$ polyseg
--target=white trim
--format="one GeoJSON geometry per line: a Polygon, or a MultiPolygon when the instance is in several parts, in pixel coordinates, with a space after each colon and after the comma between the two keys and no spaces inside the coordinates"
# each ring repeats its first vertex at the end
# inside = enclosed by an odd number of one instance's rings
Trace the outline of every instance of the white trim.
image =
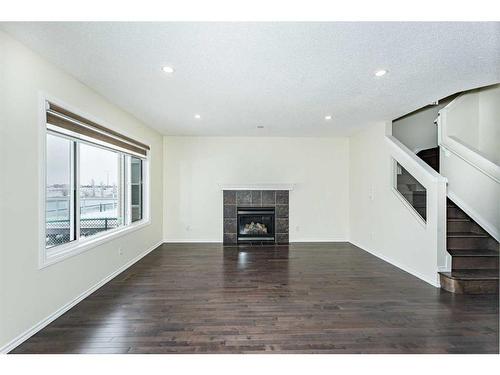
{"type": "Polygon", "coordinates": [[[220,190],[286,190],[293,191],[296,184],[291,183],[270,183],[268,184],[219,184],[220,190]]]}
{"type": "Polygon", "coordinates": [[[468,215],[480,226],[488,233],[495,238],[495,240],[500,242],[500,232],[496,229],[494,225],[484,218],[481,214],[476,211],[469,205],[464,201],[457,196],[453,191],[448,188],[448,197],[468,215]]]}
{"type": "Polygon", "coordinates": [[[316,239],[312,239],[306,238],[308,239],[297,239],[289,240],[289,243],[292,244],[300,243],[304,244],[309,243],[334,243],[349,242],[348,239],[344,238],[330,238],[316,239]]]}
{"type": "Polygon", "coordinates": [[[500,183],[500,167],[483,156],[480,152],[469,147],[462,142],[457,138],[453,136],[447,136],[448,143],[441,143],[440,146],[446,151],[448,151],[454,154],[461,159],[497,183],[500,183]]]}
{"type": "Polygon", "coordinates": [[[412,151],[393,136],[386,136],[386,140],[389,144],[391,148],[391,156],[421,183],[424,187],[428,188],[429,180],[436,182],[447,182],[447,179],[433,169],[421,159],[412,152],[412,151]]]}
{"type": "Polygon", "coordinates": [[[437,232],[436,236],[437,256],[437,266],[439,271],[451,272],[451,268],[452,258],[447,249],[447,184],[437,184],[436,195],[437,213],[436,217],[437,221],[437,232]]]}
{"type": "Polygon", "coordinates": [[[46,262],[45,240],[46,241],[45,235],[46,191],[46,134],[47,134],[46,127],[46,116],[47,100],[45,95],[41,92],[39,93],[38,114],[38,160],[39,164],[38,173],[38,227],[37,225],[38,233],[38,267],[46,262]],[[41,244],[44,244],[44,251],[41,250],[41,244]],[[42,168],[40,164],[45,164],[42,168]]]}
{"type": "Polygon", "coordinates": [[[456,137],[448,135],[448,124],[447,119],[448,111],[463,101],[466,95],[471,94],[466,92],[460,95],[439,111],[437,122],[438,124],[438,145],[453,153],[465,161],[496,182],[500,184],[500,166],[485,157],[481,152],[466,144],[456,137]]]}
{"type": "MultiPolygon", "coordinates": [[[[46,114],[47,102],[51,102],[81,116],[114,130],[112,126],[109,126],[106,122],[96,118],[58,99],[51,97],[45,93],[40,91],[39,94],[39,111],[38,115],[39,139],[39,210],[38,214],[39,246],[39,257],[38,268],[41,269],[48,266],[91,249],[104,243],[146,226],[150,224],[150,196],[151,192],[150,169],[150,164],[151,156],[149,152],[145,158],[141,157],[143,165],[143,220],[131,224],[127,224],[121,227],[101,233],[85,239],[79,239],[77,225],[77,239],[51,249],[46,249],[45,232],[45,224],[46,220],[45,216],[46,206],[45,196],[46,186],[46,136],[48,132],[46,124],[46,114]],[[53,255],[47,256],[51,251],[53,255]]],[[[78,142],[88,143],[75,139],[77,145],[75,157],[78,158],[79,150],[78,142]]],[[[78,211],[76,217],[80,216],[78,211]]],[[[93,146],[100,147],[98,144],[93,146]]],[[[120,151],[113,150],[115,153],[120,151]]]]}
{"type": "Polygon", "coordinates": [[[438,288],[441,286],[439,280],[439,276],[437,271],[435,277],[429,277],[416,271],[410,267],[407,266],[393,260],[372,250],[368,250],[366,247],[362,246],[354,241],[351,240],[350,242],[362,250],[398,268],[424,281],[433,286],[438,288]]]}
{"type": "Polygon", "coordinates": [[[142,159],[142,169],[143,177],[142,175],[143,185],[142,190],[143,198],[142,205],[143,205],[142,209],[142,213],[143,217],[142,221],[146,221],[149,222],[151,218],[151,209],[150,205],[151,201],[151,177],[150,179],[151,173],[151,156],[149,152],[147,159],[142,159]]]}
{"type": "Polygon", "coordinates": [[[40,321],[30,328],[0,348],[0,353],[7,353],[18,346],[66,312],[76,305],[91,294],[104,285],[138,261],[160,246],[163,243],[160,241],[119,268],[111,273],[70,301],[45,318],[40,321]]]}
{"type": "Polygon", "coordinates": [[[204,239],[164,239],[163,242],[168,244],[179,243],[218,243],[222,244],[223,242],[222,240],[204,239]]]}
{"type": "MultiPolygon", "coordinates": [[[[294,239],[289,241],[290,244],[295,243],[332,243],[345,242],[349,242],[349,240],[345,238],[326,238],[322,239],[294,239]]],[[[216,243],[223,244],[222,240],[205,239],[199,240],[201,239],[164,239],[164,243],[170,244],[181,243],[179,244],[190,243],[216,243]]]]}
{"type": "MultiPolygon", "coordinates": [[[[71,167],[71,175],[73,179],[72,186],[74,189],[71,193],[71,202],[76,206],[71,209],[71,213],[74,213],[74,217],[71,218],[72,224],[75,224],[75,229],[74,233],[75,237],[72,238],[76,241],[68,243],[72,245],[75,244],[75,246],[80,243],[81,229],[80,185],[80,174],[76,172],[79,171],[81,166],[80,161],[81,143],[72,140],[71,146],[72,144],[74,155],[74,163],[71,167]]],[[[47,254],[47,249],[45,249],[45,261],[47,262],[48,258],[47,254]]],[[[46,159],[43,163],[42,168],[46,168],[46,159]]],[[[44,230],[46,223],[46,217],[45,217],[42,225],[44,225],[44,230]]]]}

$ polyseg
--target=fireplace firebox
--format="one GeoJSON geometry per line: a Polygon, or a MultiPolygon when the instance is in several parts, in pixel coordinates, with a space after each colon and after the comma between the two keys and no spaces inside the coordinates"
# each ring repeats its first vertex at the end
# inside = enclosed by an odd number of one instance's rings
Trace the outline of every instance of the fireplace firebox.
{"type": "Polygon", "coordinates": [[[238,243],[250,241],[268,241],[275,242],[275,207],[238,207],[237,212],[237,239],[238,243]]]}

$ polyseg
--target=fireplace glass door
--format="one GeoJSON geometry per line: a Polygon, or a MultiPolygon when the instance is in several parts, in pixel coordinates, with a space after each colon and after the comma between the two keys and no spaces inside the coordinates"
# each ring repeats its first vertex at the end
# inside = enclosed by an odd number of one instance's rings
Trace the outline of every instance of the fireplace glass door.
{"type": "Polygon", "coordinates": [[[250,241],[254,240],[263,241],[267,240],[274,241],[274,223],[275,219],[274,208],[262,208],[238,208],[238,241],[250,241]]]}

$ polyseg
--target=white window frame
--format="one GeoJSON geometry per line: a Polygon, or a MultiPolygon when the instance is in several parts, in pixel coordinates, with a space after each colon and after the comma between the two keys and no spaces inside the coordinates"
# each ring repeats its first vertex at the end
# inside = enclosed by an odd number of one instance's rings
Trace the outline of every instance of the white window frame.
{"type": "MultiPolygon", "coordinates": [[[[110,241],[150,225],[150,152],[143,160],[143,219],[133,223],[125,222],[120,227],[99,233],[89,237],[81,239],[78,237],[73,241],[46,249],[46,163],[47,159],[46,140],[48,133],[46,123],[46,103],[50,102],[67,109],[72,112],[90,120],[103,125],[112,130],[117,130],[105,122],[66,103],[45,93],[39,92],[39,116],[38,120],[39,152],[39,176],[39,215],[39,270],[73,256],[77,255],[110,241]]],[[[122,194],[128,194],[125,188],[122,194]]],[[[73,166],[71,173],[75,172],[73,166]]]]}

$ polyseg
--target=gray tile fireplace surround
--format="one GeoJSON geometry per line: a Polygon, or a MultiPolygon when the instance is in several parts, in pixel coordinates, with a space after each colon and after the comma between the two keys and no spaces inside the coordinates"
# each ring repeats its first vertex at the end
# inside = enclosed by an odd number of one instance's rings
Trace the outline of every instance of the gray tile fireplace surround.
{"type": "Polygon", "coordinates": [[[233,245],[237,244],[237,207],[275,207],[275,243],[282,244],[289,244],[289,190],[223,190],[223,241],[225,245],[233,245]]]}

